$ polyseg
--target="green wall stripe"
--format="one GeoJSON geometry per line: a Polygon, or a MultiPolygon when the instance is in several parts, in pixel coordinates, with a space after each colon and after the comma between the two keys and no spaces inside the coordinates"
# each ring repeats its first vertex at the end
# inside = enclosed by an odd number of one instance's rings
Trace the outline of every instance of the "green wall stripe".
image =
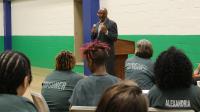
{"type": "MultiPolygon", "coordinates": [[[[55,62],[55,57],[61,50],[65,50],[67,49],[71,51],[74,51],[74,37],[72,36],[22,36],[16,35],[18,36],[13,36],[13,49],[25,53],[31,60],[33,66],[43,67],[48,68],[54,68],[55,62]]],[[[133,41],[137,42],[136,41],[143,38],[150,40],[153,44],[154,52],[153,59],[154,61],[159,54],[159,53],[171,46],[175,46],[181,49],[188,55],[195,67],[197,66],[197,63],[200,63],[200,55],[199,57],[200,51],[200,47],[198,47],[198,43],[200,42],[200,35],[120,35],[118,38],[133,41]]],[[[83,73],[83,67],[80,65],[75,67],[75,71],[82,73],[83,73]]],[[[0,51],[4,50],[3,49],[3,40],[4,39],[0,38],[0,51]]]]}
{"type": "Polygon", "coordinates": [[[0,51],[1,53],[4,49],[4,40],[3,36],[0,36],[0,51]]]}
{"type": "Polygon", "coordinates": [[[54,68],[55,64],[55,58],[58,53],[63,50],[67,50],[74,51],[74,47],[73,46],[74,40],[72,36],[13,36],[13,49],[15,50],[24,52],[31,60],[33,66],[45,67],[50,68],[54,68]]]}
{"type": "Polygon", "coordinates": [[[199,57],[200,51],[200,47],[197,47],[200,45],[198,45],[200,41],[200,35],[120,35],[121,40],[122,39],[134,41],[136,42],[137,41],[140,39],[144,38],[150,40],[152,42],[154,51],[154,54],[152,59],[155,60],[158,55],[164,50],[171,46],[176,46],[176,47],[181,49],[188,55],[191,60],[195,68],[199,62],[200,64],[200,55],[199,57]]]}

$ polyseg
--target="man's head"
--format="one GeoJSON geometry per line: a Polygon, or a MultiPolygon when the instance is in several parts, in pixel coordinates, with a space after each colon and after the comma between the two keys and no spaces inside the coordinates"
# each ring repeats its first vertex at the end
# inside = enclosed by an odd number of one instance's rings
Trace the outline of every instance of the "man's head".
{"type": "Polygon", "coordinates": [[[102,8],[98,10],[97,14],[101,22],[104,22],[107,17],[107,15],[108,13],[106,8],[102,8]]]}
{"type": "Polygon", "coordinates": [[[139,40],[136,44],[136,48],[135,55],[142,58],[148,59],[152,57],[153,53],[152,45],[151,42],[145,39],[141,39],[143,40],[139,40]]]}

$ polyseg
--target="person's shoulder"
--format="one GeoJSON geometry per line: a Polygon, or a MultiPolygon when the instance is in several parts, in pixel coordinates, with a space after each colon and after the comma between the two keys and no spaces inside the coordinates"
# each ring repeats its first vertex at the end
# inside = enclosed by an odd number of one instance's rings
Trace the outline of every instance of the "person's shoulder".
{"type": "Polygon", "coordinates": [[[84,77],[78,81],[77,85],[80,86],[80,85],[84,85],[84,84],[89,82],[91,78],[90,77],[89,75],[88,77],[84,77]]]}
{"type": "Polygon", "coordinates": [[[151,60],[151,58],[144,58],[136,56],[135,55],[135,60],[139,61],[140,62],[145,63],[150,65],[154,65],[154,61],[151,60]]]}
{"type": "Polygon", "coordinates": [[[135,57],[131,57],[127,59],[126,62],[126,63],[131,62],[135,60],[135,57]]]}
{"type": "Polygon", "coordinates": [[[9,100],[11,99],[16,102],[21,102],[22,100],[22,102],[26,100],[24,99],[28,100],[28,99],[20,96],[8,94],[1,94],[0,98],[3,99],[7,99],[7,101],[11,101],[9,100]]]}
{"type": "Polygon", "coordinates": [[[200,88],[197,86],[192,84],[190,87],[191,90],[193,94],[198,94],[199,96],[200,92],[200,88]]]}
{"type": "Polygon", "coordinates": [[[149,63],[154,64],[155,63],[152,59],[148,59],[149,63]]]}
{"type": "Polygon", "coordinates": [[[107,22],[106,23],[113,25],[111,24],[115,24],[117,23],[113,20],[109,18],[107,18],[107,22]]]}
{"type": "Polygon", "coordinates": [[[84,78],[83,74],[80,74],[72,71],[71,74],[72,76],[78,79],[83,79],[84,78]]]}
{"type": "Polygon", "coordinates": [[[160,89],[155,85],[150,89],[148,94],[151,95],[152,95],[156,94],[160,92],[160,89]]]}
{"type": "Polygon", "coordinates": [[[28,106],[26,107],[34,109],[36,110],[36,108],[32,101],[31,102],[28,98],[22,97],[21,96],[21,100],[25,102],[24,103],[28,106]]]}
{"type": "Polygon", "coordinates": [[[76,85],[75,88],[75,89],[80,90],[83,88],[87,88],[92,84],[93,84],[95,80],[91,77],[93,76],[89,76],[85,77],[79,80],[76,85]]]}
{"type": "Polygon", "coordinates": [[[111,80],[117,81],[120,81],[121,79],[115,76],[109,74],[105,76],[109,77],[111,80]]]}
{"type": "Polygon", "coordinates": [[[53,78],[54,76],[60,74],[60,72],[55,70],[52,71],[48,74],[47,75],[45,79],[46,80],[53,78]]]}
{"type": "Polygon", "coordinates": [[[3,96],[2,94],[0,98],[1,102],[4,102],[4,108],[5,106],[4,110],[8,110],[8,108],[10,108],[9,111],[10,110],[14,109],[19,110],[23,112],[22,110],[29,110],[29,112],[37,112],[37,110],[34,104],[28,99],[27,98],[15,95],[11,95],[5,94],[3,96]],[[15,105],[14,108],[12,105],[15,105]],[[8,105],[9,103],[10,105],[8,105]]]}
{"type": "Polygon", "coordinates": [[[107,18],[110,22],[115,23],[116,23],[113,19],[107,18]]]}

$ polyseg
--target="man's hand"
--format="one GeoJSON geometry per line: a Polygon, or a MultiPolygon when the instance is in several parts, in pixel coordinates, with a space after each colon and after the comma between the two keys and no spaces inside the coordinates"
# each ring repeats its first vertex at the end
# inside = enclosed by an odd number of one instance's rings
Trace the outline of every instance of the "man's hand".
{"type": "Polygon", "coordinates": [[[101,31],[99,32],[106,34],[108,30],[107,29],[105,25],[104,24],[101,28],[101,31]]]}
{"type": "Polygon", "coordinates": [[[92,33],[97,33],[96,25],[95,27],[94,24],[91,30],[92,33]]]}

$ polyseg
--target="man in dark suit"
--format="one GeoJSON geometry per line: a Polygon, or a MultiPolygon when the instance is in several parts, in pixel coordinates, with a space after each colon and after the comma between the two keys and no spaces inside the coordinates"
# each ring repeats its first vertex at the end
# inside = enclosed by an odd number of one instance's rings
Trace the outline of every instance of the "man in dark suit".
{"type": "Polygon", "coordinates": [[[106,8],[103,8],[98,11],[97,15],[99,18],[99,22],[97,22],[97,23],[93,25],[93,27],[91,31],[92,35],[91,33],[91,38],[92,42],[94,40],[99,40],[106,43],[110,46],[111,50],[110,51],[110,56],[107,61],[106,64],[106,68],[108,73],[112,75],[115,75],[114,68],[115,61],[114,48],[114,41],[117,40],[118,35],[117,24],[113,21],[111,20],[107,17],[108,13],[106,8]]]}

